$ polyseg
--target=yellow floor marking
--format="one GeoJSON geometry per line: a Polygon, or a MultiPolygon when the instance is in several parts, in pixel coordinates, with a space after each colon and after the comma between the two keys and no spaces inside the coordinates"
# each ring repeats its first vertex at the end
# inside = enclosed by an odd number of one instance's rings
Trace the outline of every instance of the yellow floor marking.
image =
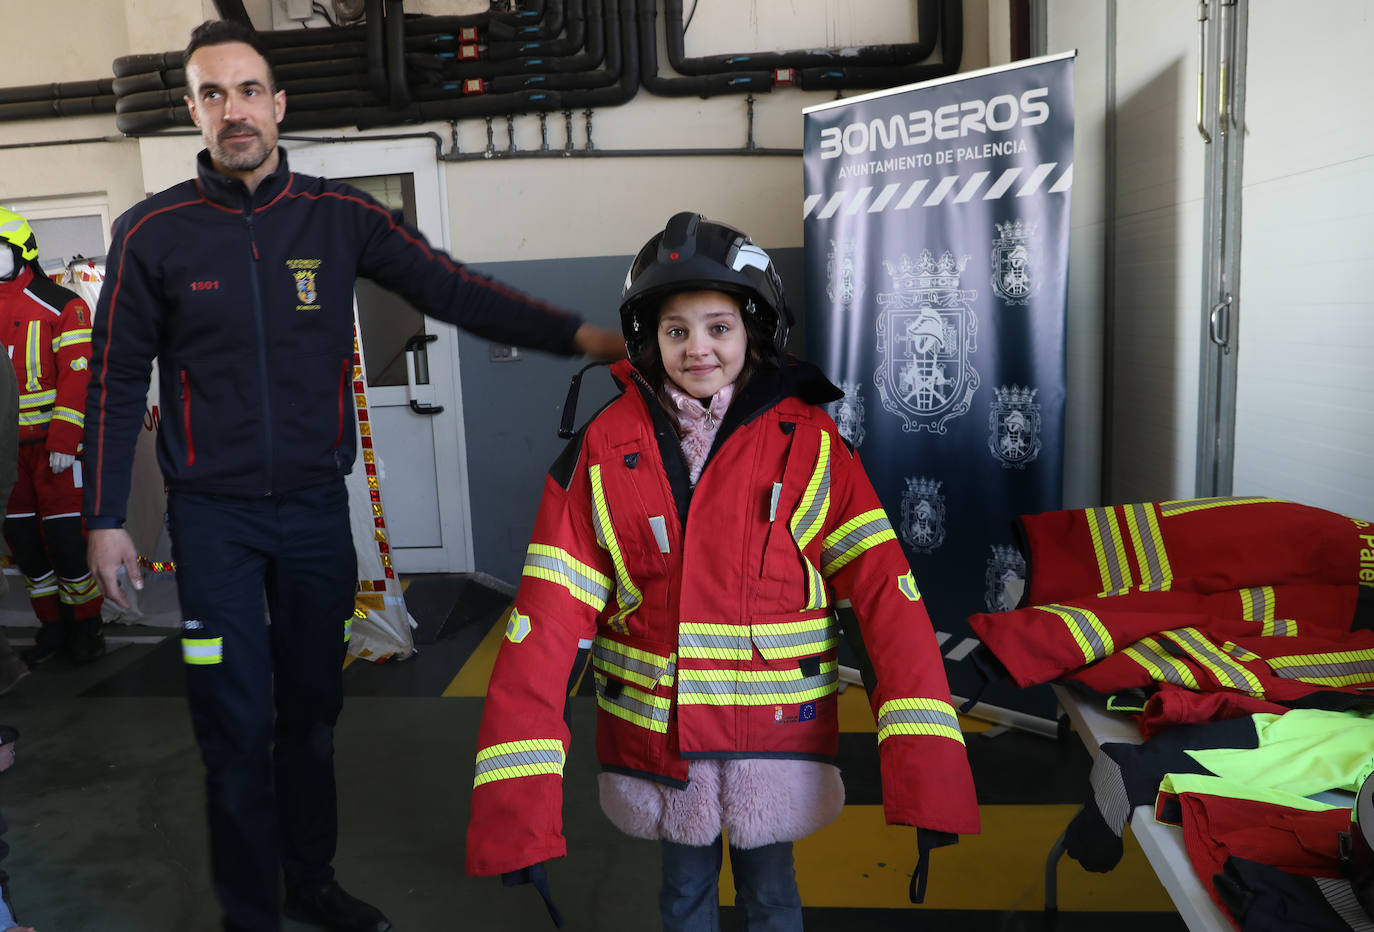
{"type": "MultiPolygon", "coordinates": [[[[961,837],[959,844],[932,852],[925,907],[912,906],[908,899],[908,887],[916,859],[916,833],[911,827],[885,825],[881,806],[847,805],[835,823],[794,845],[797,877],[804,905],[817,907],[988,910],[1042,910],[1044,906],[1044,858],[1079,807],[1074,805],[1010,805],[981,807],[982,835],[961,837]]],[[[1091,874],[1067,857],[1059,861],[1058,908],[1065,911],[1176,911],[1128,830],[1123,861],[1108,874],[1091,874]]],[[[734,904],[734,890],[727,857],[721,874],[720,903],[734,904]]]]}
{"type": "Polygon", "coordinates": [[[487,688],[501,642],[506,630],[505,619],[509,611],[507,607],[442,694],[443,697],[482,697],[486,695],[487,688]]]}

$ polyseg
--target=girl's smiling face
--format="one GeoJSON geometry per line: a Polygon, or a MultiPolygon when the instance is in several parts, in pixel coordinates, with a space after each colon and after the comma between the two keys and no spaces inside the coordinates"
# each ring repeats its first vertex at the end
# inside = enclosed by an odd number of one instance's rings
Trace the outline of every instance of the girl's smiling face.
{"type": "Polygon", "coordinates": [[[657,338],[664,369],[668,377],[679,389],[698,399],[709,398],[739,377],[747,358],[748,339],[737,300],[721,291],[701,290],[674,293],[665,300],[660,309],[657,338]]]}

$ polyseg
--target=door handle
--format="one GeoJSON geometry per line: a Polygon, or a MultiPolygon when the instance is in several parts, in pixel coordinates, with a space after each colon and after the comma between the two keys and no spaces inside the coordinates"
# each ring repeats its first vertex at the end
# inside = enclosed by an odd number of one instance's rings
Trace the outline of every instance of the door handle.
{"type": "Polygon", "coordinates": [[[422,333],[411,337],[405,342],[408,398],[411,410],[415,413],[430,416],[439,414],[444,410],[443,406],[430,403],[429,399],[433,397],[433,389],[430,384],[427,349],[428,344],[438,339],[437,334],[426,334],[422,333]]]}
{"type": "Polygon", "coordinates": [[[1197,129],[1206,144],[1210,144],[1212,140],[1204,124],[1205,69],[1206,57],[1206,43],[1208,15],[1207,10],[1207,0],[1199,0],[1197,17],[1199,38],[1196,118],[1197,129]]]}
{"type": "Polygon", "coordinates": [[[1228,294],[1211,308],[1209,316],[1209,334],[1211,342],[1222,348],[1224,354],[1229,354],[1229,309],[1232,302],[1232,296],[1228,294]]]}

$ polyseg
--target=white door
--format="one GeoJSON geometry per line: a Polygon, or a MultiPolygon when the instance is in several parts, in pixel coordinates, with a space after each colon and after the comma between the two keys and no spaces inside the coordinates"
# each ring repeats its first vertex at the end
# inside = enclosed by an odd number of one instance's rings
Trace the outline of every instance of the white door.
{"type": "MultiPolygon", "coordinates": [[[[472,571],[473,564],[456,327],[423,316],[400,298],[361,278],[355,290],[367,393],[381,491],[395,570],[406,573],[472,571]]],[[[432,143],[422,140],[363,141],[290,147],[289,160],[291,170],[346,181],[366,191],[390,209],[399,210],[437,247],[448,249],[443,178],[432,143]]]]}

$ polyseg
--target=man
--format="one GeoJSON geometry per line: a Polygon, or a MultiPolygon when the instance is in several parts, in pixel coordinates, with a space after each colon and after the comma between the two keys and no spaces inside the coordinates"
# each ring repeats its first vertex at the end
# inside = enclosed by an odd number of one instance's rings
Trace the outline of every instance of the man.
{"type": "Polygon", "coordinates": [[[195,29],[186,51],[187,106],[208,147],[198,157],[198,177],[152,197],[117,220],[94,330],[86,448],[91,472],[85,501],[91,565],[107,595],[122,604],[115,572],[123,567],[135,589],[142,587],[137,555],[123,524],[131,461],[153,357],[159,360],[164,418],[158,441],[159,461],[169,490],[168,514],[183,622],[182,640],[193,726],[206,764],[212,871],[227,929],[276,932],[284,915],[330,929],[381,932],[392,927],[379,910],[344,893],[332,876],[337,830],[332,735],[342,700],[341,671],[357,576],[344,480],[354,458],[352,414],[352,304],[355,275],[363,275],[400,294],[420,310],[493,340],[564,354],[623,355],[622,338],[469,272],[363,193],[341,183],[293,174],[276,142],[287,102],[252,31],[235,23],[212,21],[195,29]],[[294,271],[313,269],[316,295],[307,303],[298,296],[294,271]],[[265,589],[271,625],[262,622],[265,589]]]}
{"type": "MultiPolygon", "coordinates": [[[[0,207],[0,345],[7,350],[18,384],[17,480],[6,500],[4,537],[22,574],[34,613],[40,622],[35,645],[23,653],[23,660],[34,666],[62,652],[79,664],[95,660],[105,652],[104,640],[100,632],[102,598],[88,566],[81,519],[83,471],[80,459],[89,371],[91,315],[87,304],[76,293],[51,281],[39,266],[37,240],[25,217],[0,207]]],[[[0,669],[0,692],[4,687],[4,669],[0,669]]]]}

